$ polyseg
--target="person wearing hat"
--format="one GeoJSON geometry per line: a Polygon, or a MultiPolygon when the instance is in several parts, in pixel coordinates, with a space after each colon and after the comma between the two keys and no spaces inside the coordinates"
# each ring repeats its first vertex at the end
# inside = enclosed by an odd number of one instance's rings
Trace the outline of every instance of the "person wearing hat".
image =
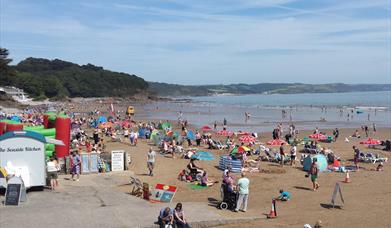
{"type": "Polygon", "coordinates": [[[313,191],[317,190],[319,188],[319,184],[317,182],[319,171],[317,164],[317,160],[318,159],[314,158],[308,173],[309,177],[310,175],[311,181],[313,184],[313,191]]]}

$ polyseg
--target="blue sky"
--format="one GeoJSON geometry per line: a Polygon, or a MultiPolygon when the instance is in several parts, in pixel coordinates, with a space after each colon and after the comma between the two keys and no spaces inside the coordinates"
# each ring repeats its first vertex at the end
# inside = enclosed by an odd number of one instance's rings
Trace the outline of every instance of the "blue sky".
{"type": "Polygon", "coordinates": [[[138,75],[149,81],[155,81],[184,84],[212,84],[276,82],[329,83],[335,82],[354,83],[391,83],[391,0],[215,0],[106,0],[96,1],[84,0],[46,1],[0,0],[0,46],[9,49],[15,64],[27,57],[57,58],[81,64],[91,63],[111,70],[125,72],[138,75]]]}

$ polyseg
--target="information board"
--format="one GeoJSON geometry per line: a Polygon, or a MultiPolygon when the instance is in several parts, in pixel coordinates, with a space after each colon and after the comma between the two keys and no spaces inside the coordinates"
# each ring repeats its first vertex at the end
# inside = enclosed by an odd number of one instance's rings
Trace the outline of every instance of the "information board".
{"type": "Polygon", "coordinates": [[[97,173],[99,171],[98,168],[98,154],[96,153],[90,153],[90,172],[95,173],[97,173]]]}
{"type": "Polygon", "coordinates": [[[89,158],[89,154],[83,153],[81,155],[80,153],[81,161],[81,172],[82,174],[86,174],[90,172],[89,158]]]}
{"type": "Polygon", "coordinates": [[[111,170],[114,171],[124,171],[124,151],[122,150],[115,150],[117,151],[112,151],[111,158],[111,170]]]}

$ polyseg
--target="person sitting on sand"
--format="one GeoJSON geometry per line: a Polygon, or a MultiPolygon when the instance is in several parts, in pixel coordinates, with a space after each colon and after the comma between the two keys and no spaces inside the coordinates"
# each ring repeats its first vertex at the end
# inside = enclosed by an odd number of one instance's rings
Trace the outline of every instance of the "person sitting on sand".
{"type": "Polygon", "coordinates": [[[291,196],[289,192],[285,191],[282,189],[281,188],[279,192],[280,194],[277,198],[277,200],[284,201],[289,201],[291,198],[291,196]]]}
{"type": "Polygon", "coordinates": [[[384,171],[384,167],[383,162],[379,162],[381,163],[377,166],[376,171],[384,171]]]}
{"type": "Polygon", "coordinates": [[[352,136],[352,137],[361,138],[361,137],[358,130],[356,129],[352,136]]]}
{"type": "Polygon", "coordinates": [[[201,186],[212,186],[216,183],[218,183],[218,181],[216,181],[209,179],[206,171],[205,171],[201,179],[201,186]]]}
{"type": "Polygon", "coordinates": [[[178,228],[190,228],[189,224],[188,224],[186,219],[185,216],[184,212],[182,208],[182,203],[177,203],[177,204],[174,210],[174,217],[175,223],[178,228]]]}

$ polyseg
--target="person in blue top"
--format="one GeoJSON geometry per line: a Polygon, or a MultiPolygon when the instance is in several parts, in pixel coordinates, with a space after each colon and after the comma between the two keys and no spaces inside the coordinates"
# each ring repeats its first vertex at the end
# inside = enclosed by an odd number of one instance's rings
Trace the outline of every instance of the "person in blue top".
{"type": "Polygon", "coordinates": [[[291,196],[289,192],[285,191],[282,189],[279,191],[280,194],[277,199],[283,201],[289,201],[291,198],[291,196]]]}
{"type": "Polygon", "coordinates": [[[173,214],[173,210],[172,210],[168,207],[164,207],[166,208],[161,209],[160,214],[159,212],[158,223],[160,227],[161,228],[165,228],[166,225],[173,225],[174,218],[173,214]]]}

